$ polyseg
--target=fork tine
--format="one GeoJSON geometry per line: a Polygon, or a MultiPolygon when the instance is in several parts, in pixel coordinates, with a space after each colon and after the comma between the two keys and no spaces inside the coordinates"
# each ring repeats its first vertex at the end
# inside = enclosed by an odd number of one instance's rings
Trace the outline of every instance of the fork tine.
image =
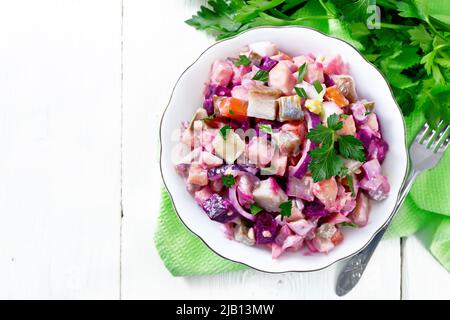
{"type": "Polygon", "coordinates": [[[433,129],[429,130],[428,131],[425,135],[425,137],[422,141],[421,143],[425,146],[428,146],[430,142],[431,142],[435,135],[436,131],[433,129]]]}
{"type": "Polygon", "coordinates": [[[439,147],[439,152],[444,152],[448,146],[450,141],[450,133],[442,144],[440,148],[439,147]]]}
{"type": "Polygon", "coordinates": [[[416,137],[415,142],[420,143],[420,142],[422,139],[424,135],[427,131],[427,130],[429,127],[427,123],[426,122],[419,132],[416,137]]]}
{"type": "MultiPolygon", "coordinates": [[[[434,142],[431,146],[430,148],[433,150],[435,150],[441,141],[442,136],[445,134],[449,126],[450,125],[446,125],[442,128],[439,128],[439,130],[436,138],[434,142]]],[[[442,125],[442,120],[441,123],[442,125]]]]}

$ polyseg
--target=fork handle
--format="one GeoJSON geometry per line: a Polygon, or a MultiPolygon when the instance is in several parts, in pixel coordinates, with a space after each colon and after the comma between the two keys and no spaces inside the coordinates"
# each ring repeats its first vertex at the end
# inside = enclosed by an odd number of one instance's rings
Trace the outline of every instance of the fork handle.
{"type": "Polygon", "coordinates": [[[407,179],[402,189],[401,190],[392,214],[388,221],[365,248],[348,260],[338,276],[336,287],[336,294],[339,296],[343,296],[353,289],[359,281],[363,274],[374,252],[391,222],[394,215],[395,215],[402,205],[415,180],[420,172],[412,170],[407,179]]]}

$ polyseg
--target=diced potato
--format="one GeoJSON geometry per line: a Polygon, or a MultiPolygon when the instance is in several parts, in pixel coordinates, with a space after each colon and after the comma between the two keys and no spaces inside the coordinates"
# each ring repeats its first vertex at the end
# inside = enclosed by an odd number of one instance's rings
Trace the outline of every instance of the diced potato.
{"type": "Polygon", "coordinates": [[[326,121],[330,115],[335,114],[339,115],[343,113],[342,109],[334,102],[332,101],[327,101],[322,103],[323,111],[321,115],[321,120],[326,123],[326,121]]]}
{"type": "Polygon", "coordinates": [[[283,190],[277,183],[274,178],[269,178],[266,180],[261,181],[259,185],[254,189],[253,194],[254,199],[257,204],[261,207],[267,211],[272,212],[280,212],[280,204],[288,200],[287,196],[283,190]]]}
{"type": "Polygon", "coordinates": [[[354,119],[352,115],[347,115],[347,117],[342,121],[343,123],[343,128],[337,131],[338,134],[341,135],[350,135],[355,136],[356,134],[356,127],[354,119]]]}
{"type": "Polygon", "coordinates": [[[248,45],[249,49],[253,52],[257,54],[262,57],[267,56],[272,56],[278,53],[278,50],[275,45],[269,41],[262,41],[260,42],[256,42],[248,45]]]}
{"type": "Polygon", "coordinates": [[[281,131],[276,133],[272,134],[272,138],[273,138],[281,153],[285,155],[293,156],[298,155],[300,147],[300,137],[294,133],[293,132],[285,131],[281,131]]]}
{"type": "Polygon", "coordinates": [[[299,120],[304,118],[304,114],[301,107],[301,98],[297,95],[292,95],[294,96],[280,97],[278,100],[279,107],[278,116],[278,120],[281,121],[299,120]]]}
{"type": "Polygon", "coordinates": [[[239,135],[231,130],[229,130],[226,136],[225,141],[221,134],[217,134],[212,142],[216,155],[220,157],[225,160],[228,164],[232,164],[245,150],[245,144],[239,136],[239,135]]]}
{"type": "Polygon", "coordinates": [[[281,90],[285,94],[291,94],[294,86],[297,82],[297,78],[293,76],[289,67],[284,63],[278,63],[269,73],[269,77],[268,82],[269,86],[281,90]]]}
{"type": "Polygon", "coordinates": [[[228,61],[220,60],[216,60],[213,64],[211,72],[211,83],[223,86],[227,86],[228,84],[231,80],[233,76],[233,69],[231,65],[228,61]]]}
{"type": "Polygon", "coordinates": [[[258,85],[250,88],[249,91],[249,100],[247,112],[248,116],[260,118],[270,120],[275,120],[277,113],[277,108],[278,104],[277,99],[283,94],[280,90],[267,87],[267,86],[258,85]]]}
{"type": "Polygon", "coordinates": [[[191,164],[188,177],[187,182],[194,185],[202,186],[206,186],[208,183],[207,170],[203,168],[202,164],[196,163],[195,162],[191,164]]]}
{"type": "Polygon", "coordinates": [[[202,151],[200,156],[201,164],[203,164],[205,167],[210,168],[219,166],[223,164],[223,160],[220,158],[206,151],[202,151]]]}
{"type": "Polygon", "coordinates": [[[302,81],[302,83],[296,85],[296,87],[304,89],[308,98],[311,99],[323,101],[323,98],[325,94],[326,90],[326,86],[323,84],[321,84],[322,88],[321,92],[319,94],[313,85],[305,81],[302,81]]]}
{"type": "Polygon", "coordinates": [[[273,154],[273,148],[269,141],[262,137],[253,137],[249,142],[247,147],[248,151],[248,156],[249,162],[255,164],[260,167],[266,166],[272,160],[273,154]]]}

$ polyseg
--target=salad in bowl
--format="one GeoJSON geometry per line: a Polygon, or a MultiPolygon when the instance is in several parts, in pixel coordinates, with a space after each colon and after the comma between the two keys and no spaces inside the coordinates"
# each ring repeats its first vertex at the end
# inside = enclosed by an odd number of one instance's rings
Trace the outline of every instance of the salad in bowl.
{"type": "Polygon", "coordinates": [[[244,46],[233,55],[215,59],[210,67],[203,93],[202,105],[187,119],[181,123],[177,160],[173,168],[183,180],[186,188],[202,211],[198,213],[221,225],[227,238],[245,245],[269,249],[274,260],[287,251],[305,255],[328,253],[346,241],[343,230],[350,229],[357,234],[370,220],[371,203],[385,200],[391,191],[390,181],[382,169],[382,165],[389,151],[388,143],[384,140],[381,128],[382,124],[377,114],[377,104],[357,91],[351,68],[339,54],[322,54],[315,52],[287,52],[271,41],[257,41],[244,46]]]}

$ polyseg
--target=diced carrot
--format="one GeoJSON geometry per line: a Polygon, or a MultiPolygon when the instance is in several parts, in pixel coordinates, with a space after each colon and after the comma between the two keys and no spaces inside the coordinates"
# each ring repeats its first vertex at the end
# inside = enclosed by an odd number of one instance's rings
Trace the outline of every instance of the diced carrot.
{"type": "Polygon", "coordinates": [[[340,108],[347,106],[349,103],[349,102],[345,97],[336,87],[337,86],[331,86],[326,89],[325,97],[326,99],[334,101],[340,108]]]}
{"type": "Polygon", "coordinates": [[[220,114],[224,117],[226,117],[237,120],[243,120],[247,119],[247,103],[246,101],[231,97],[224,99],[219,103],[219,108],[220,114]]]}

